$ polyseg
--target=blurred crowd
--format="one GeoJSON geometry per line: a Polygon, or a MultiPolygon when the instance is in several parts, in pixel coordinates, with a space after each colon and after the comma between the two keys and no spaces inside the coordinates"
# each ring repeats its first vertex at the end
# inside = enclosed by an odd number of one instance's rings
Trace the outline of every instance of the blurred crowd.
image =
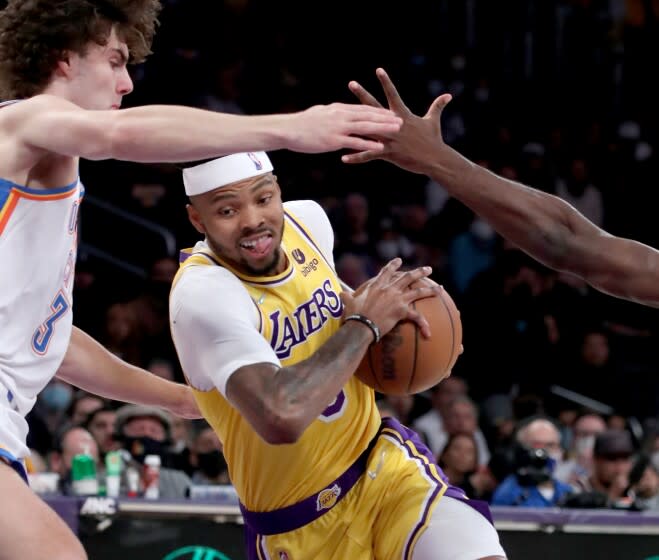
{"type": "MultiPolygon", "coordinates": [[[[249,0],[166,0],[152,58],[132,70],[137,86],[127,103],[179,103],[242,115],[298,110],[318,102],[351,101],[346,83],[355,78],[376,93],[375,67],[385,67],[414,112],[423,113],[437,94],[452,92],[453,100],[442,116],[447,142],[493,171],[564,198],[604,229],[659,247],[659,236],[651,198],[659,177],[657,91],[647,78],[658,44],[659,2],[636,0],[516,0],[509,2],[413,1],[392,16],[374,2],[311,4],[249,0]]],[[[394,415],[419,431],[454,484],[497,505],[659,508],[659,369],[657,312],[597,293],[575,277],[550,271],[505,242],[488,225],[447,195],[442,186],[379,162],[351,168],[340,163],[338,154],[310,155],[276,152],[270,154],[285,199],[312,198],[323,204],[334,226],[337,273],[352,288],[374,275],[387,260],[400,255],[407,266],[432,264],[434,279],[444,285],[462,312],[465,350],[449,378],[426,394],[397,398],[378,396],[383,413],[394,415]]],[[[168,329],[168,291],[178,265],[177,251],[196,242],[197,234],[187,221],[179,168],[112,162],[82,162],[81,175],[89,193],[81,214],[81,246],[76,276],[74,321],[119,356],[168,379],[183,380],[168,329]]],[[[58,471],[65,492],[73,455],[85,449],[97,459],[102,474],[104,455],[111,449],[125,449],[138,464],[148,452],[163,457],[162,496],[185,496],[191,484],[229,482],[218,439],[203,421],[187,421],[141,407],[121,408],[55,380],[45,389],[30,417],[33,469],[58,471]]]]}

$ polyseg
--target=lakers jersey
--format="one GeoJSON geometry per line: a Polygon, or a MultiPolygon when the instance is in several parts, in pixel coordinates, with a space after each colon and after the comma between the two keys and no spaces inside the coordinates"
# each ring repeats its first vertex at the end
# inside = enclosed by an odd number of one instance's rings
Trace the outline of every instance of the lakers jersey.
{"type": "Polygon", "coordinates": [[[69,185],[50,189],[32,189],[0,178],[0,326],[2,330],[0,350],[0,402],[24,416],[32,407],[39,392],[55,374],[68,347],[72,326],[72,291],[77,241],[77,216],[84,189],[78,180],[69,185]]]}
{"type": "Polygon", "coordinates": [[[269,511],[295,503],[313,494],[338,477],[354,462],[377,432],[380,420],[372,390],[353,377],[325,410],[307,429],[296,443],[287,445],[270,445],[263,440],[225,397],[226,380],[239,367],[260,362],[269,362],[286,367],[307,359],[329,339],[341,325],[342,304],[339,296],[341,285],[333,268],[331,226],[322,209],[311,200],[285,204],[285,222],[282,247],[288,262],[286,270],[277,276],[250,277],[233,270],[202,242],[186,253],[173,285],[170,304],[172,334],[184,371],[203,414],[222,440],[232,482],[243,504],[252,511],[269,511]],[[318,239],[324,240],[323,247],[319,246],[318,239]]]}

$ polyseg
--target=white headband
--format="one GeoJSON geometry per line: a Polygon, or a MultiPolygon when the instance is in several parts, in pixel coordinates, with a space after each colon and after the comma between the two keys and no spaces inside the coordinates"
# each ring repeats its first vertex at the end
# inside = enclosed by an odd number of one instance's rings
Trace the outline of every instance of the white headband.
{"type": "Polygon", "coordinates": [[[183,180],[186,194],[190,196],[199,195],[229,184],[268,173],[272,171],[273,167],[266,153],[262,152],[250,152],[234,154],[215,159],[193,167],[183,169],[183,180]]]}

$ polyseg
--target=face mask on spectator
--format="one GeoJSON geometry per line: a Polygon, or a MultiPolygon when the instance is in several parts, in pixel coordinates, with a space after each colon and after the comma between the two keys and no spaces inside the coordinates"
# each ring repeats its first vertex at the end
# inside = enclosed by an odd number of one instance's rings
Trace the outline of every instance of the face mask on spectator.
{"type": "Polygon", "coordinates": [[[384,260],[391,260],[399,255],[399,244],[394,240],[382,240],[377,242],[376,247],[376,251],[380,258],[384,260]]]}
{"type": "Polygon", "coordinates": [[[595,435],[588,435],[586,436],[580,436],[576,438],[574,444],[575,450],[578,455],[581,455],[589,453],[593,451],[595,440],[595,435]]]}
{"type": "Polygon", "coordinates": [[[123,440],[125,449],[127,449],[136,462],[143,463],[146,455],[158,455],[162,457],[164,455],[166,447],[165,442],[159,441],[149,437],[135,437],[123,436],[122,439],[123,440]]]}
{"type": "Polygon", "coordinates": [[[469,229],[475,238],[482,242],[487,242],[495,239],[496,233],[492,227],[488,223],[481,219],[477,218],[478,219],[474,219],[469,229]]]}
{"type": "Polygon", "coordinates": [[[651,458],[651,462],[654,467],[659,471],[659,450],[652,452],[651,458]]]}
{"type": "Polygon", "coordinates": [[[41,393],[40,398],[47,408],[52,411],[63,411],[70,405],[72,398],[72,393],[68,386],[59,383],[54,383],[47,386],[41,393]]]}
{"type": "Polygon", "coordinates": [[[203,474],[209,478],[215,478],[227,467],[222,453],[218,450],[214,450],[206,453],[198,453],[197,456],[199,469],[203,474]]]}

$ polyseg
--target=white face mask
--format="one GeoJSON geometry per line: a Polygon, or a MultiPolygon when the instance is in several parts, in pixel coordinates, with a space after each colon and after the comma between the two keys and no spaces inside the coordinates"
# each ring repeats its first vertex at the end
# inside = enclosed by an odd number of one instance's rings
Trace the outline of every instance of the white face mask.
{"type": "Polygon", "coordinates": [[[595,435],[589,435],[587,436],[581,436],[576,438],[574,442],[575,451],[578,455],[582,455],[592,453],[594,447],[595,439],[595,435]]]}
{"type": "Polygon", "coordinates": [[[563,459],[563,452],[561,451],[555,451],[550,453],[549,452],[549,456],[556,464],[557,465],[561,463],[563,459]]]}
{"type": "Polygon", "coordinates": [[[470,227],[470,231],[476,238],[482,241],[488,241],[493,239],[496,234],[492,227],[488,223],[481,219],[476,218],[472,223],[470,227]]]}
{"type": "Polygon", "coordinates": [[[394,240],[382,240],[376,243],[376,250],[379,256],[384,260],[391,260],[399,255],[399,244],[394,240]]]}
{"type": "Polygon", "coordinates": [[[659,470],[659,450],[652,452],[651,458],[651,462],[655,469],[659,470]]]}

